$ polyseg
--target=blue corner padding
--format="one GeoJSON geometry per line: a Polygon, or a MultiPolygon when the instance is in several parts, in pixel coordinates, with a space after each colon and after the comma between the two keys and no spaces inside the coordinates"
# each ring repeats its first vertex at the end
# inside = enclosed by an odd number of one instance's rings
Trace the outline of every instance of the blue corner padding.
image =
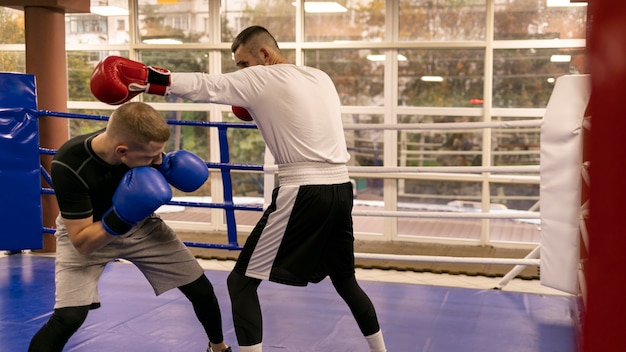
{"type": "Polygon", "coordinates": [[[42,216],[38,126],[35,77],[33,75],[12,73],[0,73],[0,107],[0,190],[3,200],[0,205],[0,249],[5,250],[39,249],[43,247],[42,236],[42,216]]]}
{"type": "Polygon", "coordinates": [[[0,89],[0,108],[23,108],[37,110],[35,75],[28,74],[12,73],[0,72],[0,81],[2,89],[0,89]]]}

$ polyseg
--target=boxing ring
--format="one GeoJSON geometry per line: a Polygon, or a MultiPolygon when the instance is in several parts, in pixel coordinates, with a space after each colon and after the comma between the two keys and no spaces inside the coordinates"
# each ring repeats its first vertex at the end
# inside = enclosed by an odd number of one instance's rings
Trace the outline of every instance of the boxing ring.
{"type": "MultiPolygon", "coordinates": [[[[581,205],[580,184],[586,173],[580,159],[582,144],[580,133],[584,112],[589,98],[588,77],[581,75],[559,77],[543,119],[501,122],[438,123],[406,124],[347,125],[345,129],[402,130],[488,129],[519,127],[541,127],[541,166],[446,166],[410,167],[348,166],[349,173],[385,179],[403,179],[425,174],[438,175],[463,174],[485,179],[498,177],[515,178],[514,173],[540,173],[541,211],[521,211],[502,213],[491,212],[487,209],[480,212],[403,211],[393,210],[353,210],[353,216],[425,219],[533,219],[541,222],[541,243],[531,250],[525,258],[493,258],[355,253],[356,259],[474,264],[514,265],[515,266],[495,287],[500,288],[527,266],[541,266],[542,284],[574,294],[578,293],[578,267],[579,225],[584,219],[586,204],[581,205]]],[[[39,155],[52,155],[57,151],[38,147],[36,121],[41,116],[106,121],[109,117],[36,110],[36,91],[33,76],[5,73],[0,75],[7,85],[16,87],[0,101],[5,123],[3,147],[13,153],[3,153],[5,166],[17,165],[16,173],[5,172],[4,188],[10,198],[13,191],[21,192],[18,198],[24,199],[23,194],[27,194],[32,205],[31,211],[22,211],[33,218],[27,222],[32,226],[27,231],[35,237],[22,245],[0,243],[5,250],[39,249],[36,237],[41,233],[54,233],[54,229],[42,227],[38,234],[36,228],[41,222],[39,215],[41,205],[34,189],[41,188],[41,194],[53,194],[52,181],[46,170],[38,163],[39,155]],[[24,155],[24,160],[12,160],[16,154],[24,155]],[[28,180],[23,177],[23,172],[29,175],[28,180]],[[27,159],[28,166],[22,162],[27,159]]],[[[172,200],[167,204],[175,206],[224,209],[227,243],[185,242],[190,247],[238,250],[236,210],[261,212],[270,202],[277,168],[270,153],[266,149],[264,165],[231,164],[227,133],[229,129],[255,129],[256,125],[249,123],[209,122],[201,121],[166,120],[170,125],[195,126],[217,129],[219,141],[219,161],[206,161],[209,171],[219,171],[223,192],[223,202],[215,203],[172,200]],[[238,204],[234,202],[231,175],[232,170],[262,172],[264,179],[264,205],[238,204]]],[[[0,219],[5,227],[23,230],[23,222],[15,223],[16,206],[7,204],[1,209],[7,216],[0,219]]]]}
{"type": "MultiPolygon", "coordinates": [[[[404,130],[487,129],[521,127],[542,127],[542,166],[446,166],[410,167],[348,166],[349,173],[385,179],[405,179],[417,175],[444,175],[457,174],[472,175],[480,178],[501,177],[514,178],[513,173],[541,173],[541,212],[529,211],[517,211],[513,213],[497,213],[488,211],[459,213],[435,211],[353,210],[353,216],[409,218],[454,219],[532,219],[541,221],[542,241],[524,258],[490,258],[356,253],[355,258],[377,260],[477,264],[516,265],[496,286],[502,287],[526,266],[541,266],[542,273],[557,278],[555,285],[547,281],[549,286],[572,293],[578,293],[577,272],[577,256],[573,256],[571,250],[578,246],[578,229],[580,214],[585,214],[586,204],[580,209],[580,180],[585,174],[579,159],[581,144],[580,138],[569,138],[564,145],[563,138],[580,129],[582,113],[588,99],[585,82],[581,77],[572,76],[560,78],[569,82],[558,83],[543,120],[530,120],[498,122],[434,123],[402,124],[346,125],[346,130],[404,130]],[[548,266],[538,258],[541,252],[543,258],[555,258],[552,262],[561,264],[548,266]],[[556,101],[566,99],[573,108],[563,113],[563,104],[556,101]],[[579,104],[571,104],[571,96],[580,95],[579,104]],[[564,115],[574,117],[569,119],[570,125],[564,128],[564,115]],[[568,269],[563,280],[564,272],[561,268],[564,260],[568,269]],[[560,248],[565,244],[570,247],[566,253],[560,248]],[[554,160],[567,158],[569,153],[569,160],[554,160]],[[573,165],[568,169],[562,166],[573,165]],[[561,174],[553,180],[555,174],[561,174]]],[[[270,202],[277,168],[270,153],[266,150],[264,165],[231,164],[227,133],[228,129],[255,129],[256,125],[249,123],[237,123],[173,120],[167,120],[169,125],[196,126],[216,129],[219,140],[219,160],[205,162],[210,171],[219,171],[224,201],[219,203],[172,200],[167,205],[220,209],[224,210],[227,244],[214,243],[185,242],[191,247],[237,250],[241,248],[237,240],[236,210],[261,212],[270,202]],[[235,204],[231,174],[232,170],[262,172],[264,179],[264,205],[235,204]]],[[[18,121],[30,121],[36,128],[31,127],[26,138],[16,135],[10,136],[5,141],[7,151],[15,148],[13,153],[3,153],[8,163],[14,154],[28,155],[30,166],[22,170],[30,176],[28,202],[38,203],[31,187],[38,182],[34,173],[37,158],[33,150],[36,146],[38,155],[54,155],[55,150],[39,148],[37,144],[36,120],[42,116],[106,121],[108,116],[65,113],[36,109],[36,88],[28,75],[2,74],[3,80],[16,88],[2,100],[2,111],[6,114],[14,114],[18,121]],[[21,106],[11,106],[11,102],[20,102],[21,106]]],[[[52,181],[45,168],[37,163],[36,170],[43,180],[41,194],[53,194],[52,181]]],[[[14,244],[5,245],[6,249],[13,250],[38,248],[35,240],[18,249],[14,244]]],[[[20,173],[5,181],[5,185],[24,181],[20,173]]],[[[43,233],[54,233],[54,229],[42,227],[43,233]]],[[[15,216],[10,216],[3,220],[11,225],[15,216]]],[[[5,208],[10,214],[16,210],[12,205],[5,208]]],[[[28,224],[41,224],[41,219],[34,219],[28,224]]],[[[36,212],[40,204],[35,204],[33,208],[36,212]]],[[[34,226],[29,231],[36,233],[34,226]]],[[[13,187],[6,187],[10,193],[13,187]]],[[[8,128],[12,123],[5,123],[8,128]]]]}
{"type": "MultiPolygon", "coordinates": [[[[542,241],[524,258],[485,258],[355,253],[356,258],[431,262],[508,264],[516,267],[500,281],[496,288],[501,288],[526,266],[541,266],[541,284],[575,294],[579,292],[578,269],[579,222],[584,222],[586,204],[581,205],[580,184],[585,166],[576,158],[581,143],[573,131],[580,132],[584,107],[588,98],[585,80],[576,76],[577,83],[567,78],[557,84],[563,96],[551,99],[544,120],[501,123],[465,123],[465,128],[496,128],[518,126],[542,126],[542,166],[504,167],[349,167],[350,174],[365,174],[387,179],[399,179],[422,173],[473,173],[490,177],[506,177],[507,173],[541,173],[541,212],[519,212],[513,215],[487,212],[447,213],[428,211],[356,210],[354,216],[408,218],[529,219],[542,221],[542,241]],[[572,110],[563,112],[559,99],[566,99],[572,110]],[[564,126],[563,115],[571,117],[571,124],[564,126]]],[[[369,293],[377,308],[390,351],[524,351],[567,351],[575,349],[576,319],[576,297],[547,296],[489,290],[480,291],[467,289],[364,282],[362,286],[369,293]],[[493,343],[493,336],[506,336],[506,343],[493,343]],[[450,339],[450,331],[454,331],[455,339],[450,339]]],[[[104,121],[109,117],[37,110],[34,79],[31,75],[0,74],[3,85],[16,88],[0,94],[0,182],[5,201],[0,204],[0,224],[4,230],[0,238],[0,248],[12,253],[41,247],[41,234],[55,232],[41,224],[41,194],[54,194],[51,177],[39,162],[40,155],[54,155],[55,150],[39,148],[37,119],[42,116],[104,121]]],[[[68,351],[128,350],[127,341],[139,341],[141,348],[132,347],[137,351],[203,350],[206,346],[200,327],[193,325],[192,312],[178,292],[170,292],[154,298],[134,267],[121,263],[112,263],[103,274],[101,296],[105,302],[119,302],[91,314],[83,327],[68,344],[68,351]],[[165,331],[160,322],[172,322],[165,331]],[[128,319],[119,324],[119,316],[128,319]]],[[[268,284],[260,292],[268,316],[266,344],[270,350],[313,351],[328,349],[344,351],[362,351],[362,338],[328,280],[304,290],[268,284]],[[284,320],[281,310],[300,312],[310,319],[284,320]]],[[[0,312],[0,335],[7,350],[24,350],[30,338],[49,315],[53,304],[54,259],[49,257],[10,255],[0,258],[0,312]]],[[[256,129],[254,124],[168,120],[173,125],[194,125],[217,129],[220,147],[219,161],[206,161],[208,169],[219,174],[224,189],[222,203],[172,201],[167,205],[223,209],[225,216],[227,244],[186,242],[191,247],[238,250],[236,211],[261,212],[265,205],[237,205],[233,196],[231,170],[263,172],[266,205],[275,181],[276,166],[267,151],[264,165],[231,164],[226,131],[232,128],[256,129]]],[[[207,274],[213,282],[222,307],[226,340],[235,342],[225,284],[227,272],[211,272],[207,274]]],[[[349,126],[345,129],[440,129],[449,127],[433,124],[349,126]]]]}

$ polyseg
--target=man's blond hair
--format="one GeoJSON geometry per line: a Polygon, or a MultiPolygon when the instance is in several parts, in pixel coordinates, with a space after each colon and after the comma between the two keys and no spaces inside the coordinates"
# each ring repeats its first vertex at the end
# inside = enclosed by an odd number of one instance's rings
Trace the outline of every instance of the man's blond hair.
{"type": "Polygon", "coordinates": [[[148,104],[140,102],[129,102],[117,108],[111,115],[106,128],[107,133],[121,142],[126,144],[135,146],[144,145],[150,142],[166,142],[170,136],[170,131],[169,126],[161,114],[148,104]]]}

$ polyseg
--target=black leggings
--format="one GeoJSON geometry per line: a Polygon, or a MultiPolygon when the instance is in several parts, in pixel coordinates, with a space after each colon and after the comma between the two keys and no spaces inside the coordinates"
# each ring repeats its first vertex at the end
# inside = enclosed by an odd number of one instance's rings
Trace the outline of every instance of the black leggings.
{"type": "Polygon", "coordinates": [[[258,297],[257,290],[262,280],[247,277],[233,271],[227,278],[227,282],[231,303],[234,327],[239,346],[251,346],[261,342],[263,333],[262,326],[262,318],[260,305],[258,297]]]}
{"type": "Polygon", "coordinates": [[[333,285],[340,296],[346,302],[354,317],[363,335],[368,336],[378,332],[380,328],[378,320],[373,303],[359,285],[354,275],[349,275],[351,276],[330,277],[333,285]]]}
{"type": "MultiPolygon", "coordinates": [[[[35,335],[31,340],[28,352],[61,352],[69,339],[75,333],[85,320],[91,306],[79,306],[55,309],[51,317],[46,323],[35,335]]],[[[220,309],[214,291],[213,286],[205,275],[201,275],[198,279],[189,284],[179,287],[181,291],[191,302],[197,317],[203,326],[211,343],[217,343],[223,342],[222,323],[220,309]]]]}
{"type": "Polygon", "coordinates": [[[86,306],[70,307],[55,309],[52,315],[44,325],[35,335],[32,339],[29,346],[28,352],[61,352],[69,339],[78,329],[86,319],[90,306],[86,306]]]}
{"type": "MultiPolygon", "coordinates": [[[[232,271],[227,280],[233,315],[233,322],[239,346],[252,346],[262,342],[262,316],[257,290],[262,280],[247,277],[232,271]]],[[[369,298],[358,284],[354,275],[349,276],[331,277],[332,282],[339,295],[347,303],[363,335],[368,336],[378,332],[380,328],[374,306],[369,298]]]]}
{"type": "Polygon", "coordinates": [[[223,334],[221,312],[213,287],[207,277],[203,274],[196,280],[189,284],[179,287],[180,291],[190,300],[193,306],[195,314],[202,325],[211,343],[218,344],[224,341],[223,334]]]}

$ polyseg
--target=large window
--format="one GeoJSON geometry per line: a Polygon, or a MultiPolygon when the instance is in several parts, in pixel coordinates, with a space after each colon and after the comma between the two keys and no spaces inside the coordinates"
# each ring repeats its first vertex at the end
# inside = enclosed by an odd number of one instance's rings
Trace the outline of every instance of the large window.
{"type": "Polygon", "coordinates": [[[460,1],[438,0],[399,0],[399,40],[404,41],[459,41],[486,40],[486,34],[487,0],[470,0],[460,1]]]}
{"type": "Polygon", "coordinates": [[[400,60],[398,66],[398,106],[430,106],[453,107],[466,107],[475,106],[474,101],[483,97],[485,56],[484,49],[415,49],[409,50],[405,49],[399,51],[400,60]]]}
{"type": "MultiPolygon", "coordinates": [[[[539,164],[540,130],[538,126],[495,128],[473,128],[472,123],[541,119],[557,76],[585,72],[586,6],[547,6],[546,0],[362,0],[358,1],[254,0],[227,1],[213,0],[121,0],[93,1],[91,14],[66,14],[69,107],[74,111],[109,112],[88,91],[89,74],[97,62],[108,55],[119,55],[175,71],[230,72],[236,70],[230,50],[231,40],[245,27],[255,24],[267,27],[276,37],[286,57],[294,64],[314,66],[327,72],[336,86],[343,106],[342,117],[351,157],[350,167],[431,167],[522,166],[539,164]],[[388,124],[400,126],[397,130],[379,127],[388,124]]],[[[388,210],[466,207],[536,210],[539,197],[538,173],[515,173],[499,178],[479,173],[443,173],[382,176],[354,171],[355,201],[373,202],[388,210]]],[[[0,71],[25,72],[24,13],[16,9],[0,7],[0,71]]],[[[137,98],[151,103],[167,117],[176,120],[215,121],[238,121],[227,106],[197,104],[177,99],[144,95],[137,98]]],[[[237,163],[263,163],[265,144],[255,129],[228,130],[231,159],[237,163]]],[[[216,134],[201,128],[175,127],[170,148],[186,148],[207,158],[218,158],[216,134]]],[[[263,195],[261,175],[233,172],[235,195],[263,195]]],[[[419,226],[387,226],[398,222],[398,218],[376,218],[387,238],[418,236],[428,221],[419,226]]],[[[482,226],[495,227],[477,220],[469,238],[480,238],[482,226]]],[[[94,129],[87,123],[73,123],[72,134],[94,129]]],[[[355,223],[356,231],[369,232],[367,228],[355,223]]]]}

